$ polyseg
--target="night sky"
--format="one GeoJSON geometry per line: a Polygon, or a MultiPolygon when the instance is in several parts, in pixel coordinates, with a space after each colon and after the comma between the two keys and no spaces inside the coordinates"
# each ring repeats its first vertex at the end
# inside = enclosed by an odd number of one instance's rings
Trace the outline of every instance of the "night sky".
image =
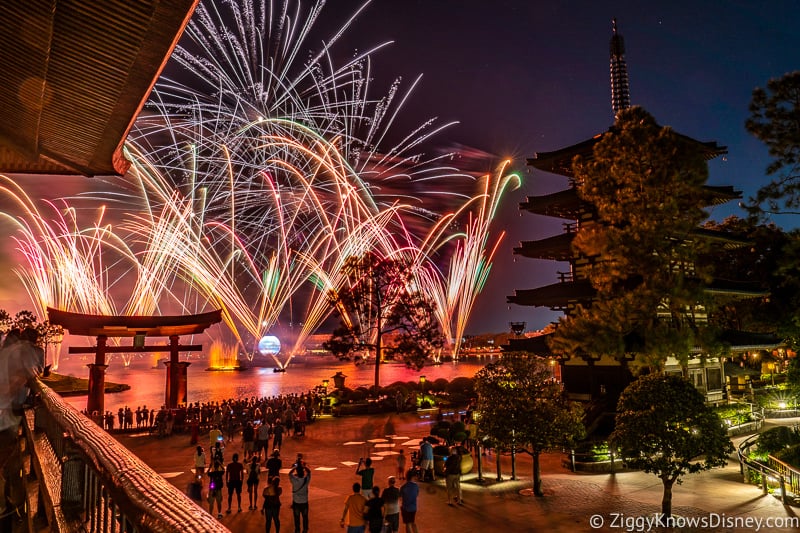
{"type": "MultiPolygon", "coordinates": [[[[606,130],[613,123],[609,82],[609,45],[612,18],[617,18],[619,31],[625,40],[632,104],[644,106],[660,123],[704,142],[713,140],[728,147],[730,154],[711,163],[709,184],[736,186],[748,197],[766,180],[767,150],[744,130],[752,89],[800,66],[800,35],[796,30],[800,4],[793,1],[753,2],[721,1],[599,2],[595,1],[457,0],[373,0],[336,48],[342,54],[390,40],[394,44],[378,52],[373,59],[374,87],[385,89],[397,75],[409,81],[422,73],[422,81],[405,108],[400,125],[410,127],[432,117],[460,123],[436,137],[441,146],[460,144],[489,152],[499,159],[510,157],[523,178],[522,188],[505,197],[503,213],[495,227],[507,230],[489,280],[466,333],[506,332],[509,321],[526,321],[529,329],[539,329],[559,316],[547,310],[506,304],[506,297],[518,289],[531,288],[555,282],[555,271],[568,269],[567,265],[512,256],[512,248],[520,242],[558,234],[563,221],[519,213],[518,204],[528,196],[556,191],[566,185],[564,178],[528,170],[524,160],[539,151],[549,151],[582,141],[606,130]]],[[[335,28],[362,2],[350,0],[328,1],[318,25],[335,28]]],[[[743,212],[734,204],[714,209],[713,219],[743,212]]],[[[15,309],[7,292],[0,290],[0,307],[15,309]]],[[[797,226],[789,217],[774,219],[785,228],[797,226]]],[[[86,182],[76,178],[67,194],[73,194],[86,182]]]]}
{"type": "MultiPolygon", "coordinates": [[[[370,43],[393,39],[393,46],[375,56],[375,71],[412,77],[422,72],[423,80],[405,114],[460,121],[442,136],[443,141],[460,143],[514,160],[514,168],[523,175],[523,187],[505,199],[505,213],[497,223],[508,232],[496,259],[492,275],[478,302],[467,333],[507,331],[509,321],[526,321],[529,329],[539,329],[560,315],[547,310],[506,304],[506,297],[516,289],[531,288],[555,282],[555,271],[568,269],[568,265],[513,256],[511,249],[521,241],[546,237],[559,232],[563,221],[519,212],[518,204],[528,196],[551,192],[567,186],[563,178],[526,168],[525,160],[536,153],[565,147],[607,130],[613,122],[609,81],[609,45],[612,18],[617,18],[619,31],[625,40],[632,104],[647,108],[659,123],[702,141],[714,141],[728,147],[729,155],[711,162],[709,184],[736,186],[748,198],[766,181],[767,149],[743,129],[753,88],[800,67],[800,35],[796,30],[800,7],[797,2],[721,2],[662,1],[658,2],[534,1],[378,0],[369,7],[349,36],[370,43]]],[[[715,219],[743,213],[735,203],[715,208],[711,215],[715,219]]],[[[784,228],[798,225],[788,216],[773,219],[784,228]]]]}

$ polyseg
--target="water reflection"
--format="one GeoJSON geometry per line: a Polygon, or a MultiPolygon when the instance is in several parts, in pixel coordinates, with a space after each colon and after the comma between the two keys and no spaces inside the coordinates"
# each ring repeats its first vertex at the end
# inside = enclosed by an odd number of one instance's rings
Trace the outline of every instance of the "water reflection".
{"type": "MultiPolygon", "coordinates": [[[[341,370],[346,376],[346,387],[372,386],[374,375],[374,365],[358,365],[348,362],[342,362],[330,356],[325,357],[315,356],[295,356],[285,373],[275,373],[272,368],[253,368],[242,371],[207,371],[208,363],[207,359],[189,358],[192,363],[188,370],[188,401],[193,402],[205,402],[234,397],[268,396],[309,391],[341,370]]],[[[164,366],[155,369],[151,357],[134,357],[129,366],[124,366],[120,359],[111,359],[106,374],[106,381],[129,384],[132,389],[119,393],[105,394],[105,409],[114,412],[120,407],[145,405],[149,407],[158,407],[164,403],[165,375],[164,366]]],[[[427,382],[442,378],[449,380],[461,376],[471,376],[492,359],[487,356],[465,358],[458,361],[425,367],[419,372],[398,364],[390,363],[381,365],[381,384],[386,385],[399,381],[418,383],[420,374],[425,374],[427,382]]],[[[88,377],[87,365],[93,357],[63,356],[58,373],[84,378],[88,377]]],[[[86,396],[66,397],[68,402],[80,410],[86,408],[86,396]]]]}

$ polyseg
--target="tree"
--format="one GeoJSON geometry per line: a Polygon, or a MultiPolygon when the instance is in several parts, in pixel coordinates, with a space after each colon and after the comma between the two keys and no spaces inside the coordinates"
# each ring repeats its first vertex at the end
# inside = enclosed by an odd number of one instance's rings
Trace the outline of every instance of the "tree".
{"type": "Polygon", "coordinates": [[[795,349],[800,345],[800,275],[800,231],[785,232],[774,224],[761,224],[752,218],[744,219],[729,217],[720,223],[708,222],[703,226],[708,229],[724,232],[736,238],[749,241],[749,245],[728,249],[721,248],[700,261],[713,262],[716,277],[729,280],[747,280],[756,288],[770,292],[768,297],[742,299],[737,297],[721,300],[709,319],[721,328],[753,332],[776,334],[789,347],[795,349]]]}
{"type": "Polygon", "coordinates": [[[618,450],[627,466],[658,475],[663,485],[662,510],[664,516],[671,517],[672,489],[676,482],[680,484],[684,475],[699,472],[727,464],[728,456],[734,449],[720,418],[705,402],[703,395],[689,381],[678,375],[650,374],[632,382],[623,392],[618,402],[615,428],[610,437],[610,445],[618,450]]]}
{"type": "Polygon", "coordinates": [[[442,347],[444,340],[435,319],[434,304],[414,287],[412,265],[401,259],[385,258],[373,253],[367,253],[360,257],[349,257],[343,269],[349,283],[342,290],[330,292],[330,300],[341,319],[340,325],[323,346],[341,359],[348,359],[361,355],[355,362],[363,361],[370,353],[374,356],[375,368],[374,386],[379,388],[380,364],[384,355],[400,359],[409,366],[419,370],[434,351],[442,347]],[[391,344],[384,343],[384,336],[391,337],[391,344]]]}
{"type": "Polygon", "coordinates": [[[622,359],[637,353],[647,366],[659,368],[669,354],[685,363],[696,344],[704,337],[698,317],[710,304],[702,287],[710,278],[710,270],[697,265],[697,258],[707,245],[691,235],[707,215],[703,209],[709,199],[704,187],[709,172],[700,144],[657,124],[654,118],[640,107],[632,107],[620,113],[614,126],[595,146],[591,159],[576,158],[573,168],[579,197],[595,209],[595,220],[583,222],[573,241],[573,250],[587,263],[586,275],[597,295],[590,305],[579,307],[562,319],[550,345],[555,352],[565,355],[612,355],[622,359]]]}
{"type": "Polygon", "coordinates": [[[767,83],[767,88],[756,88],[753,92],[749,110],[751,114],[745,124],[746,129],[768,147],[769,153],[774,159],[766,169],[768,175],[774,175],[783,171],[776,179],[759,189],[755,198],[751,198],[748,209],[752,214],[775,213],[797,214],[800,206],[800,175],[797,168],[800,163],[800,71],[795,71],[778,78],[770,79],[767,83]]]}
{"type": "Polygon", "coordinates": [[[543,496],[539,459],[540,454],[549,449],[567,445],[583,436],[585,430],[582,423],[583,411],[579,404],[569,401],[561,384],[554,379],[549,365],[546,360],[521,354],[508,353],[501,359],[486,366],[475,375],[475,387],[478,397],[478,428],[479,434],[495,442],[500,449],[510,449],[530,454],[533,459],[533,491],[536,496],[543,496]]]}

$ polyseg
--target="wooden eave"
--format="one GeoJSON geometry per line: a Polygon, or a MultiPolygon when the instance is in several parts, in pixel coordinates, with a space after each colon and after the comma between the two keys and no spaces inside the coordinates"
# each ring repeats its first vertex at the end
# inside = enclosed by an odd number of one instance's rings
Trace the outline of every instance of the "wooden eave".
{"type": "MultiPolygon", "coordinates": [[[[613,126],[606,132],[600,133],[589,139],[564,148],[548,152],[536,152],[533,158],[527,158],[527,164],[540,170],[572,178],[574,174],[572,168],[573,160],[577,155],[587,160],[592,159],[594,146],[606,135],[613,130],[613,126]]],[[[727,153],[727,147],[717,145],[715,141],[701,142],[676,132],[679,138],[695,146],[702,151],[704,158],[708,160],[727,153]]]]}
{"type": "Polygon", "coordinates": [[[573,187],[553,193],[539,196],[529,196],[526,202],[520,202],[520,209],[529,211],[531,213],[571,220],[575,220],[579,218],[580,214],[589,211],[591,208],[590,204],[582,201],[573,187]]]}
{"type": "Polygon", "coordinates": [[[735,330],[724,330],[721,335],[720,338],[729,348],[733,353],[757,350],[771,350],[778,347],[782,344],[782,340],[771,333],[760,333],[735,330]]]}
{"type": "Polygon", "coordinates": [[[74,313],[47,307],[48,319],[51,324],[60,325],[74,335],[118,337],[132,337],[143,334],[148,337],[168,337],[174,335],[185,335],[201,333],[214,324],[222,322],[221,309],[201,314],[172,316],[109,316],[74,313]]]}
{"type": "Polygon", "coordinates": [[[743,238],[736,237],[731,235],[727,232],[702,228],[697,228],[692,231],[692,235],[695,237],[700,237],[705,240],[721,245],[724,249],[729,250],[737,249],[746,246],[751,246],[753,241],[743,238]]]}
{"type": "Polygon", "coordinates": [[[531,241],[522,241],[521,246],[513,248],[513,253],[519,255],[532,258],[553,260],[558,261],[567,261],[573,258],[573,254],[571,245],[576,233],[563,233],[558,235],[543,239],[531,241]]]}
{"type": "Polygon", "coordinates": [[[596,291],[588,280],[576,280],[578,281],[561,282],[532,289],[525,289],[515,290],[515,295],[507,297],[507,302],[519,305],[556,308],[563,308],[569,304],[590,301],[595,297],[596,291]]]}
{"type": "Polygon", "coordinates": [[[0,65],[4,80],[0,87],[0,172],[26,174],[123,175],[129,166],[122,153],[123,142],[197,5],[198,0],[101,0],[9,0],[0,3],[0,65]]]}
{"type": "Polygon", "coordinates": [[[743,298],[759,298],[769,296],[770,292],[768,290],[761,288],[757,282],[736,281],[719,279],[715,279],[704,287],[704,291],[709,294],[733,296],[743,298]]]}

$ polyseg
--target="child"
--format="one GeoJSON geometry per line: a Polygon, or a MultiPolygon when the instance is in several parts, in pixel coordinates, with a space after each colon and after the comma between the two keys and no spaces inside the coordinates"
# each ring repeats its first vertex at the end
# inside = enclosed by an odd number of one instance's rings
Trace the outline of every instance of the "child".
{"type": "Polygon", "coordinates": [[[401,481],[405,479],[406,465],[406,457],[404,453],[404,449],[400,449],[399,454],[397,457],[397,465],[398,477],[401,481]]]}

